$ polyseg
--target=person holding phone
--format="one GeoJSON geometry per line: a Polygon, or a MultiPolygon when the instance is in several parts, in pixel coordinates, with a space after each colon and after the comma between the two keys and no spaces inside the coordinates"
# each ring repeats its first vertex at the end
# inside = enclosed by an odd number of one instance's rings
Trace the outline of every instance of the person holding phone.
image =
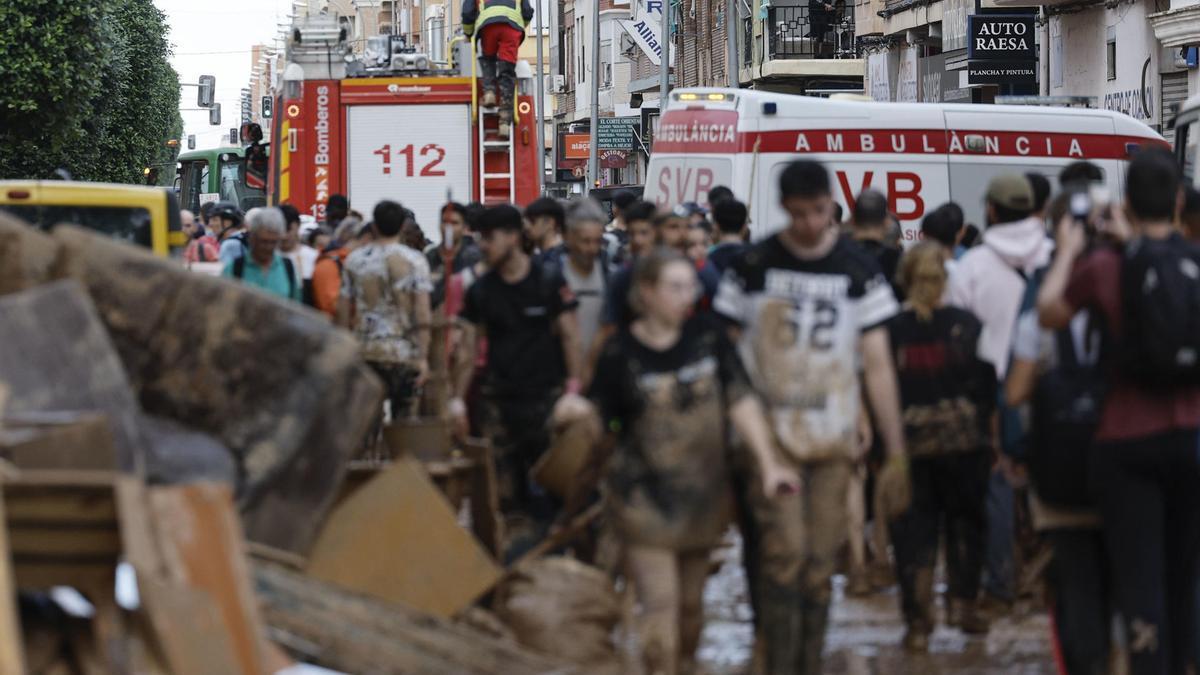
{"type": "Polygon", "coordinates": [[[724,327],[709,315],[693,315],[698,283],[695,266],[680,252],[660,248],[640,258],[634,268],[631,296],[637,318],[607,341],[602,351],[588,395],[599,417],[569,400],[556,409],[555,424],[567,424],[586,416],[599,428],[602,421],[612,453],[607,469],[606,492],[610,523],[622,543],[627,572],[640,601],[643,656],[647,672],[672,674],[691,671],[703,624],[702,592],[709,570],[709,557],[730,524],[732,497],[726,458],[727,419],[759,461],[764,493],[775,495],[793,494],[799,489],[797,473],[776,458],[766,417],[724,327]]]}

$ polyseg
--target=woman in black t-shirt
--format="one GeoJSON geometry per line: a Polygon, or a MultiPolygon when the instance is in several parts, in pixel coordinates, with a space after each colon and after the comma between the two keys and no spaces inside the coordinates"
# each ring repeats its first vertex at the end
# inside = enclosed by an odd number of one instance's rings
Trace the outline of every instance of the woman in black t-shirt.
{"type": "Polygon", "coordinates": [[[935,243],[923,243],[908,250],[901,262],[897,278],[908,294],[904,310],[888,324],[900,390],[902,413],[912,486],[912,503],[908,511],[893,523],[891,530],[901,591],[902,609],[908,629],[903,642],[907,649],[918,652],[928,650],[928,637],[934,628],[933,573],[936,561],[940,524],[944,522],[948,579],[947,621],[968,633],[986,633],[988,624],[973,611],[983,564],[986,521],[984,505],[991,459],[988,449],[996,383],[995,369],[976,355],[982,325],[974,315],[959,308],[941,306],[946,282],[945,249],[935,243]]]}
{"type": "Polygon", "coordinates": [[[641,634],[647,672],[678,673],[693,662],[702,627],[702,594],[710,552],[728,528],[732,503],[726,457],[726,417],[758,457],[769,495],[793,492],[799,488],[797,475],[775,459],[764,411],[750,388],[747,375],[722,326],[711,319],[691,317],[698,282],[694,266],[679,252],[660,250],[642,257],[635,267],[630,298],[639,317],[605,344],[588,394],[616,448],[607,469],[606,492],[610,521],[623,545],[628,576],[634,583],[642,609],[641,634]]]}

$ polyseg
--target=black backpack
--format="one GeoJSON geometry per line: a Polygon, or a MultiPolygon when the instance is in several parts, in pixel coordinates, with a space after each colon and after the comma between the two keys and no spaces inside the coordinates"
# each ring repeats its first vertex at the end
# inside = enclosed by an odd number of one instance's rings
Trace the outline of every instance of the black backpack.
{"type": "MultiPolygon", "coordinates": [[[[288,295],[289,299],[294,297],[296,286],[296,277],[294,265],[290,259],[286,257],[281,257],[288,279],[288,295]]],[[[246,256],[244,255],[234,259],[232,270],[234,277],[240,280],[244,279],[245,264],[246,256]]]]}
{"type": "Polygon", "coordinates": [[[1177,233],[1165,240],[1135,239],[1126,246],[1121,271],[1121,297],[1125,334],[1120,336],[1119,365],[1124,373],[1136,382],[1158,388],[1200,384],[1200,250],[1177,233]]]}
{"type": "MultiPolygon", "coordinates": [[[[1070,326],[1055,333],[1059,364],[1040,376],[1036,384],[1031,403],[1031,424],[1028,438],[1027,461],[1037,496],[1047,503],[1069,507],[1080,507],[1091,505],[1087,481],[1089,455],[1101,412],[1105,390],[1104,374],[1098,364],[1083,364],[1076,353],[1070,326]]],[[[1088,342],[1097,336],[1089,327],[1088,342]]]]}

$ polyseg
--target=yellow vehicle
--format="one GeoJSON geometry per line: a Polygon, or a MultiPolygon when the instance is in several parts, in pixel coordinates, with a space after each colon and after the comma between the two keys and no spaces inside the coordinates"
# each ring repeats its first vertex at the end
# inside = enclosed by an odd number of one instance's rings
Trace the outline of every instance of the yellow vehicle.
{"type": "Polygon", "coordinates": [[[149,248],[160,256],[180,255],[187,242],[186,235],[182,232],[179,207],[174,191],[168,188],[69,181],[0,181],[0,212],[11,214],[45,231],[60,223],[76,224],[122,240],[149,248]]]}

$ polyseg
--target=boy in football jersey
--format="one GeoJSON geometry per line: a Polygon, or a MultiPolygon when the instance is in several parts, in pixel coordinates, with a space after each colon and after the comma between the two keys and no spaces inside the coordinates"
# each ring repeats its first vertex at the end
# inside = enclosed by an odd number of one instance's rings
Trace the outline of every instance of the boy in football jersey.
{"type": "Polygon", "coordinates": [[[775,434],[778,463],[762,457],[750,462],[771,472],[794,472],[796,476],[762,475],[748,483],[757,560],[757,623],[766,673],[819,675],[830,600],[830,583],[838,551],[847,536],[846,495],[851,469],[860,452],[857,436],[862,379],[888,458],[879,480],[887,515],[894,518],[907,508],[909,484],[899,412],[897,385],[885,323],[898,312],[897,302],[876,261],[833,227],[834,207],[828,171],[818,163],[800,160],[789,165],[780,176],[781,202],[791,221],[783,230],[753,246],[727,269],[713,308],[737,325],[738,347],[756,389],[764,399],[775,434]],[[767,493],[764,485],[800,485],[795,493],[767,493]]]}

